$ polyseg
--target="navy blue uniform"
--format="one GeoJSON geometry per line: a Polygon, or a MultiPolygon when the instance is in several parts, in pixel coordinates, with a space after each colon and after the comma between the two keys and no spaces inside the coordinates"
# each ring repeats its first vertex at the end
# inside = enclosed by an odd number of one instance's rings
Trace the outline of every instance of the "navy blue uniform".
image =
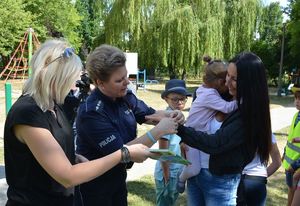
{"type": "MultiPolygon", "coordinates": [[[[141,124],[145,122],[145,116],[155,113],[155,110],[149,107],[142,101],[137,99],[135,95],[130,91],[127,92],[126,96],[122,98],[118,98],[114,101],[109,97],[105,96],[100,90],[96,88],[87,99],[85,103],[80,106],[78,113],[76,124],[78,136],[76,141],[77,145],[77,153],[81,154],[90,160],[96,159],[112,153],[119,149],[128,142],[136,138],[137,134],[137,123],[141,124]]],[[[85,206],[94,205],[127,205],[126,172],[125,164],[119,164],[101,176],[91,181],[80,186],[85,206]]]]}

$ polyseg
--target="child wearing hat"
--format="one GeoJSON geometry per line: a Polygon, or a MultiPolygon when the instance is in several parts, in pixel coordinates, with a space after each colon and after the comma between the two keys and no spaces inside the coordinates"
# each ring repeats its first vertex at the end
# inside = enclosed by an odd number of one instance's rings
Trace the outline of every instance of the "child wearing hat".
{"type": "Polygon", "coordinates": [[[297,77],[294,85],[291,89],[294,94],[295,99],[294,101],[296,109],[298,110],[294,116],[292,122],[288,136],[287,143],[285,147],[283,158],[283,167],[285,168],[286,178],[286,183],[288,186],[288,205],[300,205],[300,180],[299,182],[300,176],[300,122],[299,124],[300,116],[300,77],[297,77]]]}
{"type": "MultiPolygon", "coordinates": [[[[176,189],[177,181],[177,176],[178,172],[182,170],[183,165],[174,163],[158,161],[157,160],[154,173],[156,188],[156,205],[161,206],[170,206],[174,205],[177,199],[179,194],[176,189]]],[[[185,81],[177,79],[172,79],[166,83],[165,87],[165,91],[161,94],[161,98],[165,100],[168,105],[167,110],[178,110],[182,111],[185,107],[187,101],[187,97],[192,95],[186,89],[185,81]]],[[[180,143],[181,139],[178,135],[174,134],[164,136],[158,140],[160,150],[161,149],[168,149],[172,151],[177,155],[181,155],[180,143]]]]}

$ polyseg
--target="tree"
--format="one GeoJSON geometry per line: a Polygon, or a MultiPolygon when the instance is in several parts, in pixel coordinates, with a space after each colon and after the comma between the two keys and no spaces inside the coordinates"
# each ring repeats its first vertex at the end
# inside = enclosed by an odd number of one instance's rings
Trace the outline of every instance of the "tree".
{"type": "Polygon", "coordinates": [[[253,43],[251,49],[254,52],[259,56],[260,56],[266,67],[267,68],[269,77],[273,78],[273,79],[278,77],[279,71],[280,54],[281,46],[283,19],[283,13],[278,2],[276,2],[264,7],[263,6],[261,14],[258,18],[258,28],[257,32],[259,36],[253,43]]]}
{"type": "Polygon", "coordinates": [[[249,0],[245,1],[233,0],[225,0],[226,4],[226,14],[223,33],[224,37],[224,57],[228,59],[240,52],[246,50],[250,50],[251,44],[254,40],[254,38],[256,27],[256,22],[259,11],[261,7],[261,2],[258,0],[249,0]]]}
{"type": "Polygon", "coordinates": [[[289,44],[291,50],[291,54],[293,58],[293,62],[298,69],[300,68],[300,24],[300,1],[293,0],[291,1],[290,2],[290,6],[291,10],[290,17],[290,22],[288,26],[291,38],[289,44]]]}
{"type": "Polygon", "coordinates": [[[1,58],[5,63],[8,57],[15,49],[18,44],[22,38],[26,30],[31,26],[32,20],[32,15],[28,12],[24,12],[22,8],[22,0],[0,0],[0,26],[1,24],[0,31],[0,50],[1,58]]]}
{"type": "MultiPolygon", "coordinates": [[[[250,50],[250,46],[254,39],[254,35],[256,27],[256,19],[261,5],[259,0],[249,0],[245,1],[233,0],[165,0],[161,1],[151,0],[129,0],[125,1],[121,0],[105,0],[103,4],[97,3],[98,8],[102,8],[101,16],[94,28],[98,28],[100,32],[93,38],[98,42],[112,44],[119,47],[125,51],[139,52],[139,66],[142,68],[147,68],[147,73],[153,75],[155,71],[161,72],[167,70],[170,77],[179,77],[183,78],[186,74],[192,76],[199,74],[200,70],[202,56],[207,54],[215,58],[228,58],[243,50],[250,50]]],[[[89,2],[84,5],[91,5],[91,1],[85,0],[79,0],[82,2],[89,2]]],[[[90,12],[87,13],[82,16],[89,16],[90,12]]],[[[94,7],[88,6],[89,9],[94,7]]]]}
{"type": "MultiPolygon", "coordinates": [[[[46,1],[40,0],[24,0],[24,8],[25,12],[30,12],[34,17],[34,24],[39,30],[38,34],[42,37],[41,39],[43,40],[50,36],[51,37],[61,38],[62,37],[68,40],[75,48],[79,48],[81,44],[81,40],[77,31],[77,29],[80,23],[81,17],[78,13],[72,0],[50,0],[46,1]]],[[[32,28],[36,29],[35,27],[32,28]]]]}

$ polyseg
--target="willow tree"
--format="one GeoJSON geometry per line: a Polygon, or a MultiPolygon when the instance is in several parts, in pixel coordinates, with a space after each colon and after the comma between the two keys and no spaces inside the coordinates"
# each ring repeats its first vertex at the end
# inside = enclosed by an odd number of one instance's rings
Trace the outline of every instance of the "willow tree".
{"type": "Polygon", "coordinates": [[[224,30],[223,36],[224,34],[224,47],[225,57],[229,58],[241,51],[246,50],[250,50],[251,44],[253,41],[255,36],[257,16],[261,7],[261,0],[249,0],[245,1],[235,0],[224,0],[226,3],[226,15],[224,25],[224,30]]]}
{"type": "Polygon", "coordinates": [[[254,37],[255,25],[257,12],[260,5],[260,0],[249,0],[245,1],[233,0],[164,0],[160,1],[154,0],[116,0],[111,3],[110,11],[104,21],[105,33],[105,42],[115,45],[125,50],[135,51],[139,53],[139,66],[148,68],[152,68],[149,73],[153,73],[153,68],[167,68],[169,73],[170,77],[183,77],[187,73],[194,75],[198,74],[201,62],[202,56],[207,54],[215,58],[219,58],[230,57],[238,52],[242,50],[249,50],[254,37]]]}
{"type": "Polygon", "coordinates": [[[151,0],[127,0],[129,1],[116,0],[112,5],[111,10],[105,22],[106,41],[127,50],[138,51],[140,58],[141,66],[156,67],[165,67],[169,69],[170,76],[174,78],[178,74],[184,75],[190,68],[194,66],[195,58],[199,43],[198,36],[198,25],[190,5],[186,4],[177,4],[177,2],[172,0],[157,1],[151,0]]]}
{"type": "Polygon", "coordinates": [[[143,28],[147,20],[146,15],[147,9],[149,9],[148,5],[152,1],[142,0],[116,0],[111,4],[111,9],[104,23],[105,25],[105,37],[107,43],[113,44],[122,48],[123,49],[135,51],[139,48],[139,41],[141,37],[143,32],[143,28]]]}
{"type": "Polygon", "coordinates": [[[218,0],[193,0],[192,4],[195,14],[199,22],[199,26],[200,46],[200,55],[206,54],[211,56],[215,58],[223,58],[223,29],[225,14],[225,2],[218,0]]]}
{"type": "Polygon", "coordinates": [[[191,68],[195,66],[194,64],[196,56],[198,56],[199,47],[198,22],[197,22],[192,9],[190,5],[179,5],[164,16],[160,33],[161,34],[159,39],[161,51],[163,51],[162,58],[164,65],[168,67],[170,77],[178,77],[177,75],[178,73],[183,79],[188,71],[189,72],[191,68]]]}

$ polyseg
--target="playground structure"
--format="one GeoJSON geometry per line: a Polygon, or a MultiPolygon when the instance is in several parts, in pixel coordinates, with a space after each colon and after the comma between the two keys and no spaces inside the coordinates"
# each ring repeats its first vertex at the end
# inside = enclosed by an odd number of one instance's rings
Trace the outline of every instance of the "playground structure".
{"type": "Polygon", "coordinates": [[[158,80],[152,79],[154,80],[147,79],[146,70],[147,69],[141,70],[139,70],[138,67],[138,54],[136,53],[127,53],[127,52],[125,53],[126,57],[126,66],[128,73],[128,77],[131,83],[135,85],[135,90],[138,90],[138,88],[143,88],[141,89],[146,90],[146,85],[149,84],[157,84],[159,83],[158,80]]]}
{"type": "Polygon", "coordinates": [[[8,63],[0,74],[0,79],[4,79],[5,82],[10,79],[20,79],[24,80],[26,78],[31,75],[31,70],[29,66],[29,63],[31,59],[33,51],[37,49],[39,47],[40,43],[32,28],[29,28],[25,33],[18,46],[15,50],[8,63]]]}
{"type": "Polygon", "coordinates": [[[29,66],[29,63],[32,57],[33,50],[35,50],[39,47],[40,43],[32,28],[29,28],[25,33],[18,46],[15,50],[8,63],[0,74],[0,80],[4,79],[5,85],[5,104],[6,114],[7,114],[12,105],[12,88],[11,83],[7,82],[7,80],[11,80],[20,79],[24,80],[26,78],[31,75],[31,70],[29,66]]]}

